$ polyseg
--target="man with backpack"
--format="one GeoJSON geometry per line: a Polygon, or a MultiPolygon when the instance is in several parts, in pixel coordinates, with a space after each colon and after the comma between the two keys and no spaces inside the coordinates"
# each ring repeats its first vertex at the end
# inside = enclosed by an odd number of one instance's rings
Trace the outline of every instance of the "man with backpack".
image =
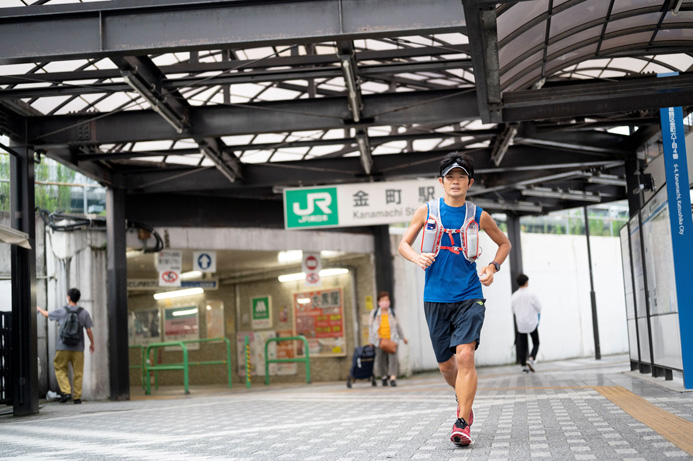
{"type": "Polygon", "coordinates": [[[74,397],[74,404],[81,404],[82,384],[84,361],[84,329],[86,331],[91,343],[89,348],[91,353],[95,352],[94,340],[92,331],[93,323],[89,313],[84,309],[76,305],[82,295],[77,288],[70,288],[67,294],[68,305],[50,312],[37,307],[38,312],[50,320],[57,320],[60,326],[57,340],[55,357],[53,362],[57,379],[61,393],[60,403],[64,403],[74,397]],[[75,393],[71,393],[71,387],[69,379],[69,369],[68,364],[72,364],[74,382],[72,387],[75,393]]]}
{"type": "Polygon", "coordinates": [[[490,214],[466,199],[467,193],[474,182],[474,171],[472,158],[453,151],[441,160],[439,181],[443,189],[443,198],[426,203],[417,209],[399,245],[400,254],[426,271],[423,297],[425,314],[433,347],[440,370],[448,384],[455,389],[458,402],[455,422],[452,428],[451,441],[461,447],[472,444],[471,429],[473,418],[472,406],[477,388],[477,376],[474,359],[475,351],[478,347],[486,309],[481,285],[489,287],[511,249],[511,245],[490,214]],[[484,230],[498,247],[492,262],[477,272],[476,260],[481,253],[478,243],[478,230],[484,230]],[[422,253],[417,252],[412,245],[423,228],[422,253]]]}

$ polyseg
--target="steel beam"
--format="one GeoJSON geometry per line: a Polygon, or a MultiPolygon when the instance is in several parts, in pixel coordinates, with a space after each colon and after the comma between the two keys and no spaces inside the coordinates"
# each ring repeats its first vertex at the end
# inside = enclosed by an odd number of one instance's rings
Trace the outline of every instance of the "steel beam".
{"type": "MultiPolygon", "coordinates": [[[[119,58],[111,58],[120,69],[129,85],[149,101],[155,111],[165,119],[179,134],[183,133],[187,134],[190,128],[189,117],[191,107],[178,90],[166,91],[162,90],[163,75],[148,57],[131,57],[119,58]]],[[[242,178],[240,163],[233,153],[224,151],[226,147],[221,139],[213,137],[198,137],[194,139],[198,144],[202,153],[213,162],[217,169],[233,183],[237,178],[242,178]]]]}
{"type": "Polygon", "coordinates": [[[491,158],[495,165],[499,166],[513,141],[518,131],[519,125],[518,123],[511,123],[504,126],[501,134],[497,136],[493,143],[492,147],[491,158]]]}
{"type": "MultiPolygon", "coordinates": [[[[342,72],[336,67],[324,67],[320,68],[302,68],[282,70],[227,73],[209,77],[193,76],[162,80],[159,85],[159,90],[163,89],[169,91],[186,88],[207,87],[248,83],[280,82],[286,80],[299,80],[319,78],[328,79],[343,76],[342,72]]],[[[0,100],[86,94],[95,94],[131,91],[132,87],[126,83],[95,83],[91,84],[51,86],[35,88],[16,88],[4,90],[0,90],[0,100]]],[[[359,74],[375,80],[388,75],[402,73],[435,72],[443,70],[470,67],[470,60],[464,59],[457,60],[445,60],[387,64],[359,67],[359,74]]],[[[33,77],[22,80],[17,76],[16,80],[11,77],[0,80],[11,81],[13,85],[19,83],[34,83],[33,77]]],[[[86,79],[96,78],[89,73],[100,74],[113,71],[99,71],[76,72],[86,79]]],[[[39,81],[52,81],[57,77],[40,75],[34,80],[39,81]]],[[[116,75],[107,78],[117,78],[122,77],[121,72],[116,75]]]]}
{"type": "Polygon", "coordinates": [[[504,92],[503,97],[503,121],[507,122],[551,119],[635,111],[693,104],[693,74],[688,73],[664,78],[648,77],[633,79],[628,81],[589,83],[522,91],[504,92]]]}
{"type": "MultiPolygon", "coordinates": [[[[172,140],[192,137],[216,137],[249,134],[342,128],[349,127],[350,111],[343,97],[255,103],[227,106],[223,105],[191,108],[191,134],[179,133],[152,110],[136,111],[126,111],[105,115],[85,114],[27,118],[29,137],[36,146],[119,143],[158,140],[172,140]]],[[[424,124],[448,124],[477,118],[476,95],[472,92],[464,92],[455,90],[391,93],[363,96],[364,106],[360,126],[424,124]]]]}
{"type": "Polygon", "coordinates": [[[10,213],[11,227],[29,235],[30,250],[15,245],[11,245],[12,299],[12,357],[11,361],[12,375],[12,388],[13,412],[15,416],[23,416],[38,413],[38,369],[36,301],[36,243],[34,185],[34,168],[33,149],[29,146],[12,143],[12,149],[20,155],[10,157],[10,213]]]}
{"type": "Polygon", "coordinates": [[[495,4],[485,4],[476,0],[462,0],[464,9],[472,55],[473,69],[475,80],[480,115],[483,123],[502,122],[502,103],[500,87],[500,81],[497,28],[495,4]]]}
{"type": "Polygon", "coordinates": [[[235,48],[359,39],[376,37],[450,33],[464,31],[464,15],[458,0],[385,0],[366,2],[360,0],[322,1],[309,0],[246,2],[215,0],[202,0],[191,2],[144,0],[140,1],[122,0],[117,2],[100,2],[0,9],[0,43],[4,43],[1,63],[8,63],[101,57],[119,55],[139,55],[221,48],[235,48]],[[30,29],[32,40],[16,40],[30,29]]]}
{"type": "MultiPolygon", "coordinates": [[[[284,57],[272,57],[264,59],[205,62],[184,62],[158,67],[165,74],[197,74],[211,72],[223,72],[227,74],[236,69],[245,71],[240,77],[257,74],[261,70],[275,67],[279,68],[300,67],[333,69],[330,65],[339,64],[338,56],[330,54],[315,54],[284,57]]],[[[36,83],[40,82],[59,83],[79,80],[83,81],[98,80],[122,77],[119,69],[100,69],[98,70],[78,70],[74,71],[8,75],[0,76],[0,85],[13,85],[23,83],[36,83]]],[[[469,53],[469,45],[447,45],[443,47],[423,47],[357,51],[355,55],[357,61],[391,61],[421,57],[434,57],[455,54],[469,53]]],[[[421,70],[403,70],[412,65],[422,70],[424,65],[435,66],[434,69],[446,68],[471,67],[471,61],[463,59],[440,59],[435,61],[416,61],[404,63],[381,64],[370,66],[361,66],[362,72],[377,74],[389,68],[404,72],[421,70]]],[[[298,73],[304,69],[292,69],[298,73]]]]}
{"type": "Polygon", "coordinates": [[[106,195],[107,233],[107,275],[108,345],[110,388],[110,400],[130,400],[129,374],[128,331],[127,273],[126,250],[126,230],[125,203],[126,193],[124,189],[108,188],[106,195]]]}
{"type": "MultiPolygon", "coordinates": [[[[490,149],[475,150],[471,154],[475,161],[476,175],[480,178],[493,177],[496,187],[475,186],[474,190],[483,193],[510,189],[540,181],[534,178],[545,178],[548,170],[577,170],[602,166],[615,160],[609,157],[596,158],[592,155],[512,145],[509,153],[501,168],[495,166],[490,159],[490,149]],[[524,172],[532,173],[528,183],[517,183],[526,180],[525,176],[516,177],[524,172]]],[[[335,183],[359,182],[364,180],[360,158],[348,157],[244,165],[244,188],[264,188],[277,186],[316,185],[335,183]]],[[[184,167],[172,169],[153,168],[149,171],[133,172],[129,174],[129,190],[133,193],[175,193],[225,190],[232,191],[240,186],[228,183],[223,176],[214,171],[184,167]]],[[[449,149],[430,152],[374,156],[373,175],[379,178],[437,177],[439,162],[449,149]]]]}
{"type": "Polygon", "coordinates": [[[8,108],[4,107],[4,105],[0,105],[0,133],[6,136],[17,139],[25,139],[26,135],[26,128],[24,118],[8,108]]]}
{"type": "MultiPolygon", "coordinates": [[[[406,133],[383,136],[369,136],[370,147],[374,147],[391,142],[400,141],[413,141],[427,139],[443,139],[464,136],[470,136],[480,140],[491,138],[499,132],[495,129],[484,129],[480,130],[464,130],[440,132],[429,132],[417,133],[414,129],[414,133],[406,133]]],[[[238,152],[262,150],[267,150],[323,146],[355,146],[357,141],[353,138],[330,138],[322,139],[252,144],[226,146],[229,151],[238,152]]],[[[177,149],[156,150],[148,151],[122,151],[110,153],[89,153],[79,154],[77,158],[79,162],[91,162],[105,160],[127,159],[141,157],[153,157],[173,155],[194,155],[200,153],[199,149],[189,148],[177,149]]]]}

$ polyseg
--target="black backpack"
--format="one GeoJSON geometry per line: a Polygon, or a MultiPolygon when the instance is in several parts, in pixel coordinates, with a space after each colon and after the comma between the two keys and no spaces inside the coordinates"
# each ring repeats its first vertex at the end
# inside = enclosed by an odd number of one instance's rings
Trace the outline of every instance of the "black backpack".
{"type": "Polygon", "coordinates": [[[61,323],[59,331],[59,337],[63,344],[70,346],[78,345],[82,339],[81,330],[82,327],[79,321],[79,315],[83,309],[80,307],[75,311],[70,310],[68,306],[63,306],[67,312],[67,318],[61,323]]]}

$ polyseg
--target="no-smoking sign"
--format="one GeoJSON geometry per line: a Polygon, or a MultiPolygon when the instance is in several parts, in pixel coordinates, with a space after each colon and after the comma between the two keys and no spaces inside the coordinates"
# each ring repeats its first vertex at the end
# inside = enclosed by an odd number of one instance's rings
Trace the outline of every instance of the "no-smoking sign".
{"type": "Polygon", "coordinates": [[[306,286],[317,287],[321,286],[321,280],[319,274],[321,267],[320,253],[308,253],[304,252],[302,264],[303,271],[306,275],[305,284],[306,286]]]}
{"type": "Polygon", "coordinates": [[[179,276],[178,275],[175,271],[164,271],[166,272],[162,272],[161,276],[163,281],[168,284],[172,284],[176,282],[177,281],[179,276]]]}

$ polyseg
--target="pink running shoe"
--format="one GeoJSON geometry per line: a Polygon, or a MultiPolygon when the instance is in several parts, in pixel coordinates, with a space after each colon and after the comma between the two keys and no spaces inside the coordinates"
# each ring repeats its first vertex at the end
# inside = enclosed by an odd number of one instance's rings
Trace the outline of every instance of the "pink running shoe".
{"type": "Polygon", "coordinates": [[[462,418],[458,418],[454,424],[452,429],[451,440],[454,443],[459,446],[467,446],[472,443],[472,439],[470,433],[470,427],[462,418]]]}
{"type": "MultiPolygon", "coordinates": [[[[468,422],[466,423],[470,426],[473,424],[474,416],[473,408],[472,408],[470,413],[470,417],[468,422]]],[[[458,403],[457,408],[456,415],[459,420],[460,417],[460,408],[458,403]]]]}

